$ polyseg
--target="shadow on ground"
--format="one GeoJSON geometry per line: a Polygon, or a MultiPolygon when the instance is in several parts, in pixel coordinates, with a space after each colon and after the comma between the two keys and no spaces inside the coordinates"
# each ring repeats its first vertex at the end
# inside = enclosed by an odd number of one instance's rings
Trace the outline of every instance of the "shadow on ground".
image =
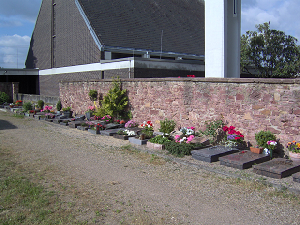
{"type": "Polygon", "coordinates": [[[17,127],[9,122],[5,120],[1,120],[0,118],[0,130],[13,129],[17,129],[17,127]]]}

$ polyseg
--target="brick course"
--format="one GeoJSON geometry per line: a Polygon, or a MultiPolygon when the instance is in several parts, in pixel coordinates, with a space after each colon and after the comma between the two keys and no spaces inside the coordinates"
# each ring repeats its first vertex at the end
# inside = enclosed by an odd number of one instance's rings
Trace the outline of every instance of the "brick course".
{"type": "MultiPolygon", "coordinates": [[[[275,133],[280,140],[281,144],[285,145],[289,141],[296,140],[300,140],[300,117],[299,113],[300,107],[300,79],[229,79],[207,78],[166,78],[154,79],[156,78],[144,79],[136,78],[134,79],[122,79],[122,84],[123,88],[128,90],[128,94],[133,118],[139,123],[145,120],[152,120],[156,129],[159,127],[159,121],[165,118],[176,120],[178,126],[195,126],[196,130],[205,129],[204,122],[208,120],[219,119],[222,115],[225,121],[230,125],[234,126],[245,135],[245,140],[255,144],[254,136],[258,131],[267,129],[275,133]]],[[[94,104],[89,100],[88,93],[90,89],[96,89],[102,96],[106,94],[111,85],[111,79],[91,82],[64,82],[60,83],[60,97],[64,106],[71,106],[76,113],[83,113],[87,110],[88,106],[94,104]]]]}

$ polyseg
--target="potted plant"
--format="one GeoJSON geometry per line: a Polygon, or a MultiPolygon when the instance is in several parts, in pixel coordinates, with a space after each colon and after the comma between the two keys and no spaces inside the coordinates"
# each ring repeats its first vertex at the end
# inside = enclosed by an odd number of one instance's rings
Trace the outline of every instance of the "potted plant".
{"type": "Polygon", "coordinates": [[[141,132],[142,133],[140,137],[141,140],[148,139],[152,138],[154,130],[153,129],[153,125],[151,121],[144,121],[141,125],[141,126],[143,129],[142,128],[141,132]]]}
{"type": "Polygon", "coordinates": [[[151,121],[144,121],[141,125],[142,128],[141,133],[139,136],[129,138],[129,140],[130,142],[135,144],[142,145],[146,144],[149,139],[153,137],[153,131],[154,133],[153,126],[153,125],[151,121]]]}
{"type": "Polygon", "coordinates": [[[32,103],[30,102],[25,102],[22,107],[23,107],[23,109],[25,112],[25,116],[30,116],[29,111],[33,109],[32,103]]]}
{"type": "Polygon", "coordinates": [[[89,128],[88,131],[93,134],[100,134],[100,130],[104,130],[105,128],[105,126],[100,123],[98,123],[94,125],[89,128]]]}
{"type": "Polygon", "coordinates": [[[44,101],[42,100],[38,100],[37,104],[39,109],[42,110],[44,106],[44,101]]]}
{"type": "Polygon", "coordinates": [[[59,100],[56,105],[56,109],[58,114],[60,114],[60,110],[62,109],[62,105],[60,100],[59,100]]]}
{"type": "Polygon", "coordinates": [[[297,141],[291,141],[293,142],[288,142],[287,147],[289,151],[289,154],[290,158],[300,159],[300,143],[295,142],[297,141]]]}
{"type": "Polygon", "coordinates": [[[71,107],[64,107],[66,108],[62,108],[63,114],[65,116],[68,118],[71,118],[72,116],[72,114],[71,107]]]}
{"type": "Polygon", "coordinates": [[[110,115],[106,115],[102,117],[101,120],[105,122],[107,124],[112,122],[113,120],[113,119],[110,115]]]}
{"type": "Polygon", "coordinates": [[[91,120],[90,119],[94,114],[95,110],[95,106],[89,106],[88,109],[88,111],[86,111],[85,115],[87,119],[87,120],[91,120]]]}
{"type": "Polygon", "coordinates": [[[223,129],[223,130],[225,133],[224,141],[225,139],[225,145],[226,147],[235,148],[240,148],[244,147],[245,143],[244,142],[244,135],[241,134],[241,132],[236,130],[235,127],[231,126],[227,127],[228,126],[224,126],[223,129]]]}
{"type": "MultiPolygon", "coordinates": [[[[268,141],[276,140],[276,137],[272,132],[268,131],[261,131],[255,134],[255,138],[257,145],[256,147],[250,147],[250,151],[252,152],[261,154],[264,149],[265,149],[269,150],[270,146],[269,144],[268,146],[268,142],[271,143],[268,141]],[[257,152],[258,151],[260,152],[257,152]]],[[[268,153],[267,150],[266,153],[268,153]]],[[[273,151],[272,152],[273,154],[273,151]]]]}
{"type": "Polygon", "coordinates": [[[91,101],[96,101],[98,97],[98,93],[97,90],[92,89],[90,90],[88,95],[89,95],[91,101]]]}

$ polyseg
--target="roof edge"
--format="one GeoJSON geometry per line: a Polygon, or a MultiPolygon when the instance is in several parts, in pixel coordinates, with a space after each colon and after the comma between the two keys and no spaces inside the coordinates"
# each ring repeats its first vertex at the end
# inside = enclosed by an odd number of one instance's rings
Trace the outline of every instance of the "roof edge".
{"type": "Polygon", "coordinates": [[[89,29],[91,35],[95,42],[95,43],[98,47],[100,51],[102,50],[103,46],[100,41],[91,25],[89,20],[80,4],[78,0],[75,0],[75,3],[79,11],[79,12],[84,20],[86,24],[88,29],[89,29]]]}

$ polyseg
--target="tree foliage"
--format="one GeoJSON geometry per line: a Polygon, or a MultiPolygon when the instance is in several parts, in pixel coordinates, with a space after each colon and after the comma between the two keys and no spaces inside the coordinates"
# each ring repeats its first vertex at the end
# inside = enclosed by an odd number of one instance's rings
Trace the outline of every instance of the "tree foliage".
{"type": "Polygon", "coordinates": [[[115,118],[124,118],[128,117],[128,109],[127,111],[128,105],[128,101],[127,90],[122,90],[121,83],[120,79],[114,79],[113,82],[112,87],[108,92],[101,102],[102,107],[100,111],[104,111],[105,113],[115,118]]]}
{"type": "Polygon", "coordinates": [[[299,74],[300,70],[300,48],[296,44],[298,40],[294,37],[287,35],[282,31],[276,30],[271,30],[269,23],[262,24],[256,25],[257,31],[247,31],[241,38],[241,69],[251,74],[250,70],[248,68],[252,65],[255,69],[257,73],[256,75],[263,78],[272,78],[270,77],[279,78],[290,78],[295,77],[299,74]]]}

